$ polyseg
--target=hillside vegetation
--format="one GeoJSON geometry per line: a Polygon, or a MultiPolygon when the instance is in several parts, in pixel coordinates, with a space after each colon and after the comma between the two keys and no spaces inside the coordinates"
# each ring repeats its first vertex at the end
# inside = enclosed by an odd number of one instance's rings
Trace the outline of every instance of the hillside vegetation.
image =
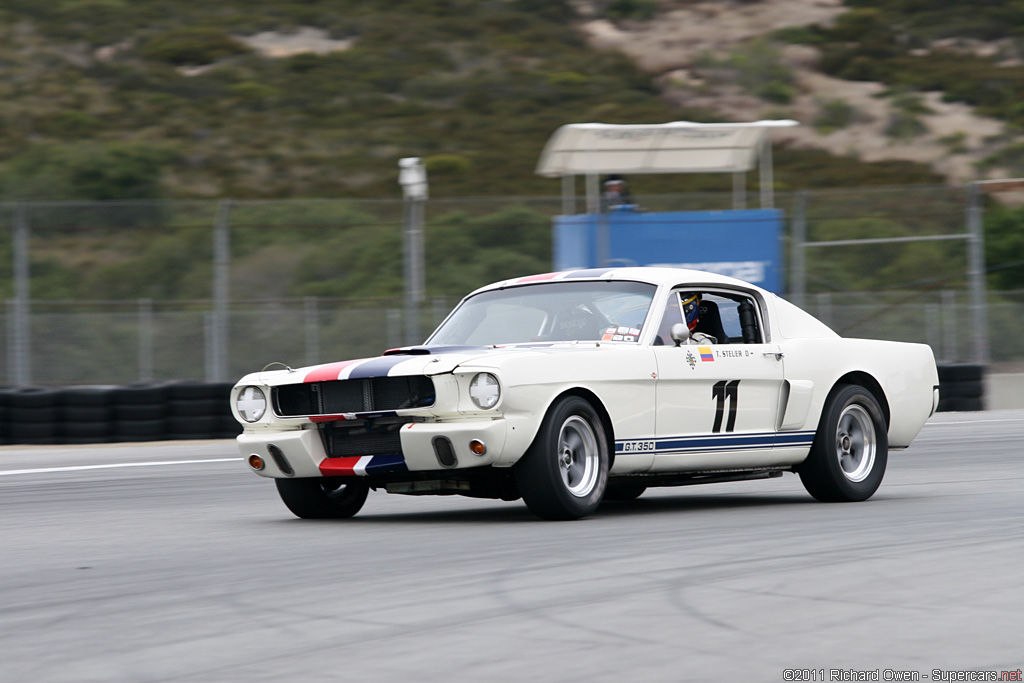
{"type": "MultiPolygon", "coordinates": [[[[419,155],[427,160],[434,196],[555,194],[557,183],[532,172],[545,140],[561,124],[584,121],[629,123],[677,120],[722,120],[723,116],[666,105],[651,79],[620,54],[589,50],[574,27],[575,16],[566,0],[220,0],[206,3],[193,0],[6,0],[0,10],[0,122],[0,194],[7,199],[202,197],[397,197],[397,158],[419,155]],[[245,41],[262,33],[294,34],[312,26],[348,49],[271,58],[245,41]]],[[[781,187],[919,183],[939,180],[926,168],[904,163],[860,164],[806,151],[782,150],[775,157],[781,187]]],[[[648,191],[728,189],[727,177],[651,178],[648,191]]],[[[607,5],[610,16],[628,18],[636,9],[627,2],[607,5]]]]}
{"type": "MultiPolygon", "coordinates": [[[[417,155],[427,161],[432,197],[556,195],[558,183],[532,172],[545,140],[561,124],[585,121],[627,123],[729,120],[728,113],[688,108],[685,98],[664,99],[653,77],[616,52],[591,50],[576,27],[578,18],[569,0],[54,0],[4,0],[0,16],[0,199],[398,198],[397,159],[417,155]],[[284,41],[316,29],[317,52],[274,51],[258,38],[284,41]]],[[[906,92],[911,120],[916,89],[940,88],[1018,126],[1021,122],[1019,66],[1004,64],[1021,28],[1019,0],[970,3],[908,0],[848,0],[851,10],[834,25],[786,30],[710,65],[765,101],[767,115],[785,116],[791,81],[774,55],[785,41],[820,48],[824,70],[846,78],[873,78],[906,92]],[[1006,54],[989,56],[936,51],[934,40],[961,37],[1006,41],[1006,54]]],[[[203,297],[208,290],[208,219],[194,231],[159,237],[95,234],[93,242],[36,242],[32,295],[52,298],[203,297]]],[[[252,232],[232,271],[236,286],[256,279],[251,273],[275,269],[276,281],[244,290],[248,296],[355,296],[401,292],[399,220],[347,216],[331,229],[329,249],[311,233],[308,247],[294,247],[301,230],[252,232]]],[[[470,215],[451,210],[433,228],[439,266],[430,275],[431,293],[455,294],[497,277],[546,268],[550,258],[548,214],[514,206],[470,215]]],[[[924,165],[903,161],[864,162],[819,150],[781,147],[775,151],[777,189],[940,183],[941,177],[924,165]]],[[[613,0],[591,3],[603,17],[622,23],[650,20],[680,1],[613,0]]],[[[648,193],[730,189],[726,175],[645,177],[636,191],[648,193]]],[[[1000,214],[1001,243],[1012,253],[1015,213],[1000,214]]],[[[829,125],[842,126],[851,112],[836,109],[829,125]]]]}

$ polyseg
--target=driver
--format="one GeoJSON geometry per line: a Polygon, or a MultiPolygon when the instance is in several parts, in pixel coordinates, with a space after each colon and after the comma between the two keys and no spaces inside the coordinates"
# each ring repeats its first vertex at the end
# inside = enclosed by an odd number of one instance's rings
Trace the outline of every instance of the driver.
{"type": "Polygon", "coordinates": [[[685,343],[689,345],[697,345],[716,344],[718,341],[716,337],[696,330],[698,324],[701,307],[701,298],[699,293],[684,293],[681,294],[682,306],[685,322],[691,333],[689,338],[685,343]]]}

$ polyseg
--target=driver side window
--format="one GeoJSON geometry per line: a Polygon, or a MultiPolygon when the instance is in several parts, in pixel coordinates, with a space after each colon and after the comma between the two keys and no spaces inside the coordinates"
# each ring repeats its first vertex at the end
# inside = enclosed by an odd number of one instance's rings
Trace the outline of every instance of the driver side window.
{"type": "Polygon", "coordinates": [[[719,338],[719,343],[748,344],[763,343],[764,339],[760,326],[756,303],[748,296],[738,293],[713,292],[703,295],[701,307],[701,319],[698,330],[705,326],[704,331],[719,338]],[[718,330],[718,334],[709,330],[713,327],[718,330]]]}
{"type": "MultiPolygon", "coordinates": [[[[701,293],[699,318],[694,331],[704,333],[716,338],[718,344],[757,344],[765,342],[758,316],[756,302],[746,294],[721,291],[709,292],[705,291],[701,293]]],[[[678,323],[684,323],[680,295],[680,291],[674,291],[669,298],[660,323],[654,345],[672,345],[671,328],[678,323]]],[[[693,294],[687,290],[687,295],[693,294]]]]}

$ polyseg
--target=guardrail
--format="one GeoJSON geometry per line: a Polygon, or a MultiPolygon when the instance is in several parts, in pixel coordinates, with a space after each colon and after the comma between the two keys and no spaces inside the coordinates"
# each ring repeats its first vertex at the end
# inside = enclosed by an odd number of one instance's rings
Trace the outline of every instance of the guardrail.
{"type": "MultiPolygon", "coordinates": [[[[75,444],[233,438],[241,432],[241,426],[230,413],[229,400],[232,383],[211,383],[191,381],[178,381],[117,386],[29,387],[0,387],[0,444],[75,444]]],[[[939,411],[976,411],[984,409],[984,366],[976,364],[939,365],[940,391],[939,411]]]]}

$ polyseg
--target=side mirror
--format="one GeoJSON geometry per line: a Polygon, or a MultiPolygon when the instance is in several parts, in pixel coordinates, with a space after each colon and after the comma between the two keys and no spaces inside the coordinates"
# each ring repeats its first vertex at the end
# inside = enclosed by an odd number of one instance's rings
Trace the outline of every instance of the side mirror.
{"type": "Polygon", "coordinates": [[[678,347],[687,341],[691,337],[689,328],[684,323],[677,323],[672,326],[670,333],[671,337],[675,343],[675,346],[678,347]]]}

